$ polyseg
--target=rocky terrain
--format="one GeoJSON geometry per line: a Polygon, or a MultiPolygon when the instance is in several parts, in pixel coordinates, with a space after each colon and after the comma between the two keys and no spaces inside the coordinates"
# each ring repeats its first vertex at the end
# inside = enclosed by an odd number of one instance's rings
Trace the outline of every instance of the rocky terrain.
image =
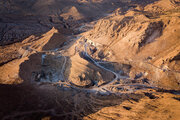
{"type": "Polygon", "coordinates": [[[5,120],[60,120],[58,119],[70,120],[75,119],[96,120],[176,120],[180,119],[180,33],[180,1],[178,0],[92,0],[49,0],[45,1],[41,0],[31,0],[27,1],[21,0],[2,0],[0,3],[0,95],[0,119],[5,120]]]}

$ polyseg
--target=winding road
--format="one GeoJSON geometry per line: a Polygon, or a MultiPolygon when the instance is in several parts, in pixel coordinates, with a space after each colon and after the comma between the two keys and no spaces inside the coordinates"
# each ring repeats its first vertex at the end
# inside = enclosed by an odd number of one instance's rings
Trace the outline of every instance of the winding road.
{"type": "MultiPolygon", "coordinates": [[[[87,49],[88,46],[86,42],[83,44],[84,50],[85,51],[76,51],[75,49],[76,52],[81,53],[81,57],[89,62],[93,64],[99,68],[109,72],[113,74],[116,77],[112,80],[111,81],[99,86],[93,86],[90,88],[81,88],[77,86],[76,86],[68,80],[65,79],[64,72],[66,68],[67,61],[67,57],[62,55],[60,52],[60,56],[64,58],[64,61],[61,69],[61,73],[62,77],[60,81],[59,79],[59,82],[50,83],[52,82],[45,82],[47,83],[55,85],[59,85],[61,86],[60,89],[69,88],[82,91],[97,93],[106,94],[110,94],[112,93],[117,94],[121,94],[121,92],[115,92],[111,89],[112,90],[108,89],[111,87],[115,87],[115,88],[119,87],[123,87],[127,88],[125,87],[129,86],[133,87],[138,86],[136,87],[141,86],[143,89],[143,87],[148,88],[153,87],[143,84],[137,84],[139,83],[133,84],[135,83],[131,84],[112,84],[118,81],[120,79],[127,80],[131,81],[133,79],[128,78],[128,76],[122,76],[119,74],[99,64],[102,62],[98,62],[95,60],[88,54],[87,49]]],[[[43,59],[46,56],[42,56],[43,59]]],[[[131,91],[133,90],[128,90],[131,91]]],[[[42,81],[41,83],[43,83],[42,81]]]]}
{"type": "MultiPolygon", "coordinates": [[[[117,94],[117,92],[113,92],[112,90],[108,90],[108,87],[117,87],[122,86],[122,85],[119,84],[113,85],[114,81],[115,82],[119,79],[129,80],[133,80],[131,79],[126,76],[122,76],[119,74],[111,70],[100,65],[98,61],[97,63],[87,52],[87,47],[88,47],[87,43],[84,43],[84,51],[81,51],[82,54],[81,54],[84,59],[98,67],[104,70],[112,73],[113,75],[114,73],[115,78],[111,81],[104,84],[100,86],[94,86],[90,88],[82,88],[75,86],[71,83],[68,81],[60,82],[62,81],[58,82],[62,85],[64,85],[68,86],[73,89],[79,90],[83,91],[82,90],[89,92],[99,92],[103,94],[106,94],[113,93],[117,94]]],[[[122,87],[129,86],[136,86],[149,87],[151,87],[143,84],[130,84],[128,85],[123,85],[124,86],[122,87]]],[[[65,69],[65,67],[67,59],[64,55],[64,63],[62,67],[61,73],[63,76],[63,72],[65,69]]]]}

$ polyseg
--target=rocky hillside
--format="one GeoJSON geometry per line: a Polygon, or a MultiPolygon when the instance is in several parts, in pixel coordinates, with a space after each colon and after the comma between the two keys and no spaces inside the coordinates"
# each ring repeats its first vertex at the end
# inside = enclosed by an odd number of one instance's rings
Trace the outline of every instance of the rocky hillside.
{"type": "Polygon", "coordinates": [[[102,47],[97,48],[99,53],[94,56],[98,59],[103,59],[107,61],[112,61],[128,63],[135,67],[136,71],[132,71],[131,77],[135,77],[134,73],[148,73],[147,78],[159,83],[158,84],[167,86],[167,87],[180,89],[179,82],[180,69],[178,57],[180,54],[180,34],[179,36],[180,31],[179,24],[180,26],[179,12],[180,9],[173,4],[169,1],[160,1],[153,4],[148,5],[143,8],[139,6],[133,9],[128,10],[126,14],[121,13],[121,11],[116,11],[110,15],[100,20],[96,24],[93,29],[83,34],[86,38],[94,42],[102,45],[102,47]]]}
{"type": "Polygon", "coordinates": [[[180,52],[180,0],[150,0],[146,1],[140,0],[49,0],[45,1],[41,0],[31,0],[27,1],[21,0],[2,0],[0,3],[0,88],[0,119],[5,120],[57,120],[62,119],[67,120],[82,119],[89,120],[94,119],[101,120],[155,120],[175,120],[180,119],[180,52]]]}
{"type": "Polygon", "coordinates": [[[75,27],[82,22],[91,21],[100,17],[104,16],[104,14],[108,13],[114,10],[121,5],[125,5],[128,3],[126,2],[121,1],[117,0],[114,0],[110,2],[107,0],[100,1],[96,0],[66,0],[68,1],[60,0],[49,0],[45,2],[42,0],[29,0],[28,2],[23,0],[1,0],[0,3],[0,38],[0,45],[3,45],[21,41],[31,35],[39,35],[48,31],[53,27],[54,27],[59,30],[65,34],[71,34],[72,32],[73,27],[75,27]]]}

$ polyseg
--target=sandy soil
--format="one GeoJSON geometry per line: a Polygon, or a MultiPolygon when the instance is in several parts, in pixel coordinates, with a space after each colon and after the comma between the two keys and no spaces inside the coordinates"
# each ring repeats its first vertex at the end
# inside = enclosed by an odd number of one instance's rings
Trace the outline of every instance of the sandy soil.
{"type": "Polygon", "coordinates": [[[180,16],[180,0],[151,0],[147,1],[139,0],[72,0],[49,0],[45,2],[41,0],[25,2],[21,1],[2,0],[0,3],[0,16],[4,16],[0,20],[0,105],[0,119],[5,120],[72,120],[80,119],[91,120],[171,120],[176,120],[180,119],[180,57],[180,16]]]}

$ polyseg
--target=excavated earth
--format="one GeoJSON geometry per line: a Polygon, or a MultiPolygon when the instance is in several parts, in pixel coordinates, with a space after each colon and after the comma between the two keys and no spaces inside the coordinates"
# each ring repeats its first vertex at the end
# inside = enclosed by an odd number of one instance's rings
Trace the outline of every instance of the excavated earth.
{"type": "Polygon", "coordinates": [[[73,120],[79,119],[90,120],[176,120],[180,119],[180,35],[180,0],[94,0],[31,0],[27,1],[21,0],[1,0],[0,3],[0,119],[5,120],[73,120]]]}

